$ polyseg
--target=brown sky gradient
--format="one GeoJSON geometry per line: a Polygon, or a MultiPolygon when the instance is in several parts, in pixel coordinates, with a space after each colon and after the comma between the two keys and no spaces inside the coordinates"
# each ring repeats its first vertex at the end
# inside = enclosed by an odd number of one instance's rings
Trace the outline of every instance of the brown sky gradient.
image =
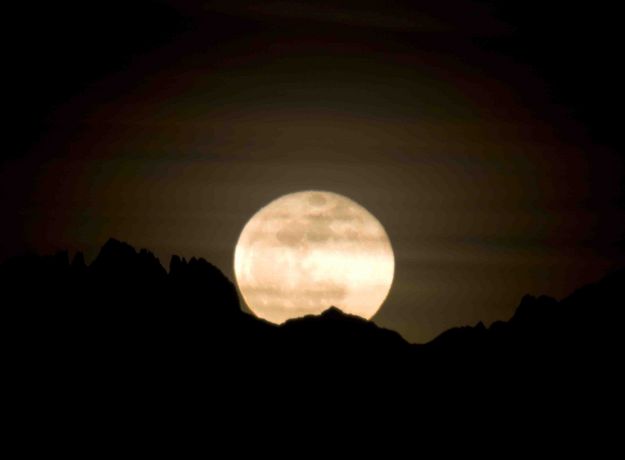
{"type": "MultiPolygon", "coordinates": [[[[343,194],[362,204],[381,221],[390,236],[396,256],[395,281],[387,301],[374,320],[414,341],[425,341],[452,326],[509,318],[524,293],[563,295],[623,263],[623,159],[618,144],[602,132],[600,115],[588,119],[583,86],[577,104],[557,68],[566,68],[568,51],[553,56],[564,60],[560,67],[549,67],[547,52],[528,58],[535,49],[523,41],[525,14],[518,21],[495,2],[438,2],[415,9],[412,2],[295,2],[187,2],[156,2],[165,12],[151,25],[153,2],[143,2],[135,25],[123,29],[121,45],[100,36],[63,40],[58,62],[37,53],[52,52],[36,39],[21,46],[43,64],[29,64],[25,69],[32,74],[21,87],[24,103],[35,104],[37,126],[28,132],[29,142],[18,143],[2,164],[3,256],[30,250],[48,252],[63,248],[82,250],[92,257],[109,235],[152,250],[166,263],[171,254],[206,257],[233,279],[233,246],[249,216],[281,194],[308,189],[323,189],[343,194]],[[29,87],[37,82],[45,87],[48,71],[52,82],[47,89],[29,87]],[[169,31],[151,37],[152,28],[169,31]]],[[[116,32],[80,10],[105,37],[116,32]]],[[[546,48],[561,39],[540,29],[546,48]]],[[[125,17],[122,5],[113,2],[111,18],[125,17]]],[[[55,27],[30,31],[38,36],[55,27]]],[[[27,115],[20,123],[35,123],[27,115]]]]}

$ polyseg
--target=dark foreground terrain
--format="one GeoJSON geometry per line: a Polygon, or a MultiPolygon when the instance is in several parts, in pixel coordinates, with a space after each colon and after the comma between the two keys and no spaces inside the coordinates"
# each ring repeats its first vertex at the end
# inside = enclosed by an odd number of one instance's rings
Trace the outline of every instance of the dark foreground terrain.
{"type": "Polygon", "coordinates": [[[622,336],[625,272],[621,269],[559,301],[550,298],[525,296],[511,320],[452,329],[426,344],[408,344],[399,334],[331,307],[321,315],[289,321],[279,327],[242,312],[234,285],[216,267],[201,259],[184,260],[174,256],[167,272],[150,252],[110,239],[90,266],[79,253],[70,261],[67,253],[44,257],[32,256],[10,259],[0,266],[3,326],[5,341],[4,372],[9,404],[17,407],[15,424],[37,422],[49,428],[61,426],[69,419],[73,430],[95,424],[143,427],[179,419],[183,423],[210,418],[223,424],[229,418],[261,427],[265,417],[289,414],[311,419],[318,416],[371,420],[383,426],[398,415],[412,417],[479,407],[480,415],[495,421],[537,414],[532,424],[544,423],[548,413],[562,420],[588,421],[606,412],[618,412],[621,400],[622,336]]]}

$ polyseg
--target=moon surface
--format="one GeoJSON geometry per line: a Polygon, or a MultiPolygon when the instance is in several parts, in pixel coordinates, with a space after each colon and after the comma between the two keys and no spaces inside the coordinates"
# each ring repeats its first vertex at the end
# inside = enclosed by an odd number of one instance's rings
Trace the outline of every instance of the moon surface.
{"type": "Polygon", "coordinates": [[[281,196],[258,211],[244,226],[235,248],[234,265],[237,284],[248,307],[259,317],[278,324],[291,318],[320,313],[333,305],[343,311],[369,319],[376,313],[388,295],[394,277],[394,255],[390,241],[381,223],[366,209],[347,197],[327,191],[302,191],[281,196]]]}

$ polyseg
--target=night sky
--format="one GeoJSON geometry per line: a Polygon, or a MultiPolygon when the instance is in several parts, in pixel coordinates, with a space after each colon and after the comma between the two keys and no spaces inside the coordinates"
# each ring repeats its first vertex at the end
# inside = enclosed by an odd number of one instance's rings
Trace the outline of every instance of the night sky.
{"type": "Polygon", "coordinates": [[[601,3],[565,9],[532,1],[263,1],[101,1],[6,7],[4,39],[5,146],[0,166],[0,259],[27,252],[84,251],[89,261],[110,236],[153,251],[166,266],[172,254],[205,257],[233,280],[233,250],[244,224],[261,206],[286,193],[314,188],[344,194],[367,208],[385,226],[396,255],[395,281],[386,302],[373,320],[415,342],[427,341],[450,327],[510,318],[524,293],[562,296],[625,263],[625,160],[621,132],[624,76],[619,64],[623,38],[617,13],[601,3]]]}

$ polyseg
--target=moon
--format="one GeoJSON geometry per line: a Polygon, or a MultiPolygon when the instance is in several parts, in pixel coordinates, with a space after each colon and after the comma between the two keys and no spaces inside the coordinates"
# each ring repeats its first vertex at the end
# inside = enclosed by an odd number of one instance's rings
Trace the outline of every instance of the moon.
{"type": "Polygon", "coordinates": [[[321,313],[332,305],[344,312],[369,319],[377,312],[389,293],[394,275],[394,255],[388,235],[380,222],[361,205],[342,195],[326,191],[301,191],[279,197],[256,212],[243,228],[235,249],[234,261],[235,277],[244,301],[256,316],[278,324],[292,318],[321,313]]]}

